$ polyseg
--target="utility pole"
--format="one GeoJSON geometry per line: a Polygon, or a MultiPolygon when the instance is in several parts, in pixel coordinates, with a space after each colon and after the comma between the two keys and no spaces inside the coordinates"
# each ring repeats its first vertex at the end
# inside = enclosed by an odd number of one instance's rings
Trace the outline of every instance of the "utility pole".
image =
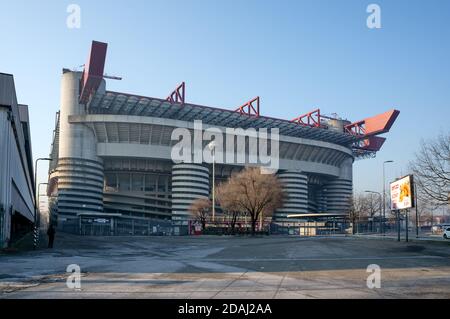
{"type": "Polygon", "coordinates": [[[406,242],[410,241],[409,240],[409,217],[408,219],[409,215],[409,210],[406,210],[405,213],[405,217],[406,233],[406,242]]]}
{"type": "Polygon", "coordinates": [[[211,141],[208,145],[209,148],[212,152],[212,177],[212,222],[215,223],[215,155],[216,145],[215,141],[211,141]]]}
{"type": "Polygon", "coordinates": [[[385,164],[391,163],[395,163],[394,162],[393,160],[388,160],[383,162],[383,228],[382,232],[384,236],[385,235],[385,231],[386,209],[386,190],[385,171],[385,164]]]}
{"type": "Polygon", "coordinates": [[[414,182],[415,203],[415,207],[416,219],[416,238],[419,238],[419,232],[420,222],[419,218],[418,201],[418,197],[416,184],[414,182]]]}

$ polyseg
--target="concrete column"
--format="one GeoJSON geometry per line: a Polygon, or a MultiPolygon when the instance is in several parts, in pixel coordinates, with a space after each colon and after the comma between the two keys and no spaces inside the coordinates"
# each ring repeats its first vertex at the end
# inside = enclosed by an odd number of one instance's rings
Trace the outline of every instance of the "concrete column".
{"type": "Polygon", "coordinates": [[[209,198],[210,191],[209,182],[209,169],[203,165],[197,164],[175,164],[172,169],[172,218],[175,235],[187,235],[189,222],[192,218],[190,216],[189,208],[196,199],[203,198],[209,198]]]}
{"type": "Polygon", "coordinates": [[[317,191],[316,197],[318,208],[318,212],[321,213],[326,212],[327,210],[327,205],[326,196],[323,188],[322,188],[317,191]]]}
{"type": "Polygon", "coordinates": [[[283,189],[285,193],[285,199],[283,207],[275,212],[274,220],[278,222],[287,221],[296,221],[296,219],[288,219],[287,216],[291,214],[304,214],[308,212],[308,179],[307,175],[299,171],[285,171],[279,173],[278,177],[283,184],[283,189]]]}
{"type": "Polygon", "coordinates": [[[331,180],[324,185],[324,190],[326,195],[327,203],[327,212],[329,213],[344,214],[348,212],[349,206],[349,200],[353,194],[353,158],[349,158],[345,160],[341,166],[340,172],[340,176],[338,178],[331,180]]]}
{"type": "Polygon", "coordinates": [[[59,156],[57,169],[58,173],[58,214],[59,226],[64,223],[76,225],[76,216],[80,213],[103,213],[103,167],[102,160],[97,155],[97,141],[94,133],[92,129],[86,125],[79,123],[73,124],[69,122],[69,116],[74,115],[82,115],[86,114],[86,109],[84,105],[79,104],[79,88],[81,72],[65,72],[62,76],[61,87],[60,120],[59,156]]]}

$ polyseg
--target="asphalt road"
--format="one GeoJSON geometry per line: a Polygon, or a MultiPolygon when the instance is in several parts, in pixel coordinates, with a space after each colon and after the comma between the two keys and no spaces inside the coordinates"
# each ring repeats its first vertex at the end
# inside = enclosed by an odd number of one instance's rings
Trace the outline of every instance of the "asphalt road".
{"type": "Polygon", "coordinates": [[[260,238],[240,237],[165,237],[133,238],[127,237],[91,238],[57,234],[55,250],[42,249],[37,251],[0,255],[0,298],[221,298],[403,298],[450,298],[450,243],[434,242],[397,243],[396,241],[345,237],[325,238],[271,237],[260,238]],[[73,264],[79,265],[81,269],[81,289],[69,289],[66,284],[67,266],[73,264]],[[381,270],[381,288],[369,289],[367,285],[367,266],[377,264],[381,270]]]}

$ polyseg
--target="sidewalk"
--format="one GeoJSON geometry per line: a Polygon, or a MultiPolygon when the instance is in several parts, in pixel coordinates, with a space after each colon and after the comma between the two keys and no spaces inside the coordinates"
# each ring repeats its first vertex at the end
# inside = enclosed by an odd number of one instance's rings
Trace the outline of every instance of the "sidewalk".
{"type": "MultiPolygon", "coordinates": [[[[1,249],[0,250],[0,255],[5,255],[23,252],[26,251],[31,251],[35,250],[33,244],[34,242],[33,232],[30,232],[26,234],[16,242],[9,247],[1,249]]],[[[46,233],[42,230],[41,230],[39,236],[40,234],[39,242],[39,246],[36,250],[39,250],[44,248],[47,247],[48,243],[48,239],[46,233]]]]}

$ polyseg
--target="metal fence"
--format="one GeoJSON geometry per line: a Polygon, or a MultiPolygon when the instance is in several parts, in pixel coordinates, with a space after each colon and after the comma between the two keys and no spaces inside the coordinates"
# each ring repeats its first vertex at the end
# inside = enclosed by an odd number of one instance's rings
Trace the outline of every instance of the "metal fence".
{"type": "Polygon", "coordinates": [[[92,220],[88,222],[84,219],[77,219],[69,220],[59,223],[58,231],[85,236],[164,236],[172,234],[172,224],[170,220],[148,219],[141,219],[121,217],[122,218],[115,218],[103,223],[92,222],[92,220]]]}
{"type": "Polygon", "coordinates": [[[123,236],[162,236],[171,235],[172,231],[172,225],[171,221],[164,220],[148,219],[130,219],[122,218],[114,221],[114,235],[123,236]]]}
{"type": "Polygon", "coordinates": [[[290,235],[306,237],[322,236],[342,234],[348,234],[350,225],[344,221],[314,221],[310,222],[275,222],[270,225],[270,233],[280,235],[290,235]]]}

